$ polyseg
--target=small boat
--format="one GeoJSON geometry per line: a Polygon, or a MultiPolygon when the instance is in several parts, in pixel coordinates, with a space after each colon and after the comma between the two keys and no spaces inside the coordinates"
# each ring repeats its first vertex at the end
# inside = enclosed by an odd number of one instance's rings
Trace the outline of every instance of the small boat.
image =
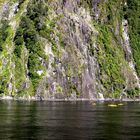
{"type": "Polygon", "coordinates": [[[95,104],[97,103],[92,103],[93,106],[97,105],[95,104]]]}
{"type": "Polygon", "coordinates": [[[119,104],[118,105],[118,106],[122,106],[125,105],[121,103],[119,104]]]}
{"type": "Polygon", "coordinates": [[[108,104],[109,107],[117,107],[117,105],[115,104],[108,104]]]}

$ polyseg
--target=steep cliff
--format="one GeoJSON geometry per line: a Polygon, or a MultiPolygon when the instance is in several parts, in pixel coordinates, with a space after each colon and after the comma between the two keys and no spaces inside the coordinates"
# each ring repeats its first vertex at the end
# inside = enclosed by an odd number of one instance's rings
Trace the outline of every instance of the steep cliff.
{"type": "Polygon", "coordinates": [[[139,35],[139,30],[138,23],[140,15],[138,11],[140,2],[135,0],[135,5],[132,0],[124,1],[126,0],[11,0],[0,1],[0,79],[0,96],[6,95],[15,97],[24,96],[31,96],[40,97],[46,99],[59,99],[70,98],[74,99],[79,98],[86,98],[90,99],[103,97],[119,98],[123,96],[129,97],[132,96],[139,95],[139,74],[140,76],[139,67],[140,55],[137,53],[140,52],[139,35]],[[131,13],[136,10],[137,14],[134,18],[131,13]],[[137,20],[137,24],[133,25],[134,19],[137,20]],[[135,29],[136,33],[132,34],[135,29]]]}

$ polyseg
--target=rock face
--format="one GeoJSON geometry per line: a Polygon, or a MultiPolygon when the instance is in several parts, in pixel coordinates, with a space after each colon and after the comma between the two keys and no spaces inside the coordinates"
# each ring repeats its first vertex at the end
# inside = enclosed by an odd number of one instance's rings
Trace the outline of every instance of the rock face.
{"type": "Polygon", "coordinates": [[[129,40],[128,28],[129,26],[127,21],[123,16],[123,10],[122,10],[127,3],[123,0],[111,1],[113,0],[33,0],[16,0],[12,1],[6,0],[0,4],[0,33],[1,31],[0,40],[0,95],[17,96],[34,96],[46,99],[62,99],[69,98],[74,99],[81,98],[92,99],[101,97],[105,98],[109,97],[114,98],[119,98],[124,92],[129,96],[139,94],[139,78],[135,69],[135,64],[131,47],[129,40]]]}

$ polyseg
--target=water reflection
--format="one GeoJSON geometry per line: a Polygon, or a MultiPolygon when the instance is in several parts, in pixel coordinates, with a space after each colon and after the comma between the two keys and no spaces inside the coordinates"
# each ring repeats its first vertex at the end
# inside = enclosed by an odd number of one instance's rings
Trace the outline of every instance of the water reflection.
{"type": "Polygon", "coordinates": [[[18,139],[16,140],[25,139],[48,139],[48,140],[52,139],[65,140],[69,139],[72,140],[102,139],[140,139],[140,133],[139,135],[140,125],[140,104],[132,102],[127,103],[127,101],[124,106],[122,106],[115,108],[108,107],[106,103],[98,103],[95,107],[89,102],[39,102],[5,101],[0,101],[0,139],[18,139]]]}

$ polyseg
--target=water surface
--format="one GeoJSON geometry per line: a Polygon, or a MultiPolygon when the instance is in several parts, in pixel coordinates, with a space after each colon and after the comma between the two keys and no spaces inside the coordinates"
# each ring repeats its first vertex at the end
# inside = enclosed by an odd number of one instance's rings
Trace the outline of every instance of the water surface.
{"type": "Polygon", "coordinates": [[[107,103],[97,103],[96,106],[87,101],[83,102],[40,102],[11,101],[0,101],[0,140],[7,139],[12,139],[16,140],[28,139],[51,140],[91,140],[102,139],[113,140],[118,139],[123,140],[136,139],[140,139],[140,102],[125,102],[124,105],[116,108],[108,107],[107,103]]]}

